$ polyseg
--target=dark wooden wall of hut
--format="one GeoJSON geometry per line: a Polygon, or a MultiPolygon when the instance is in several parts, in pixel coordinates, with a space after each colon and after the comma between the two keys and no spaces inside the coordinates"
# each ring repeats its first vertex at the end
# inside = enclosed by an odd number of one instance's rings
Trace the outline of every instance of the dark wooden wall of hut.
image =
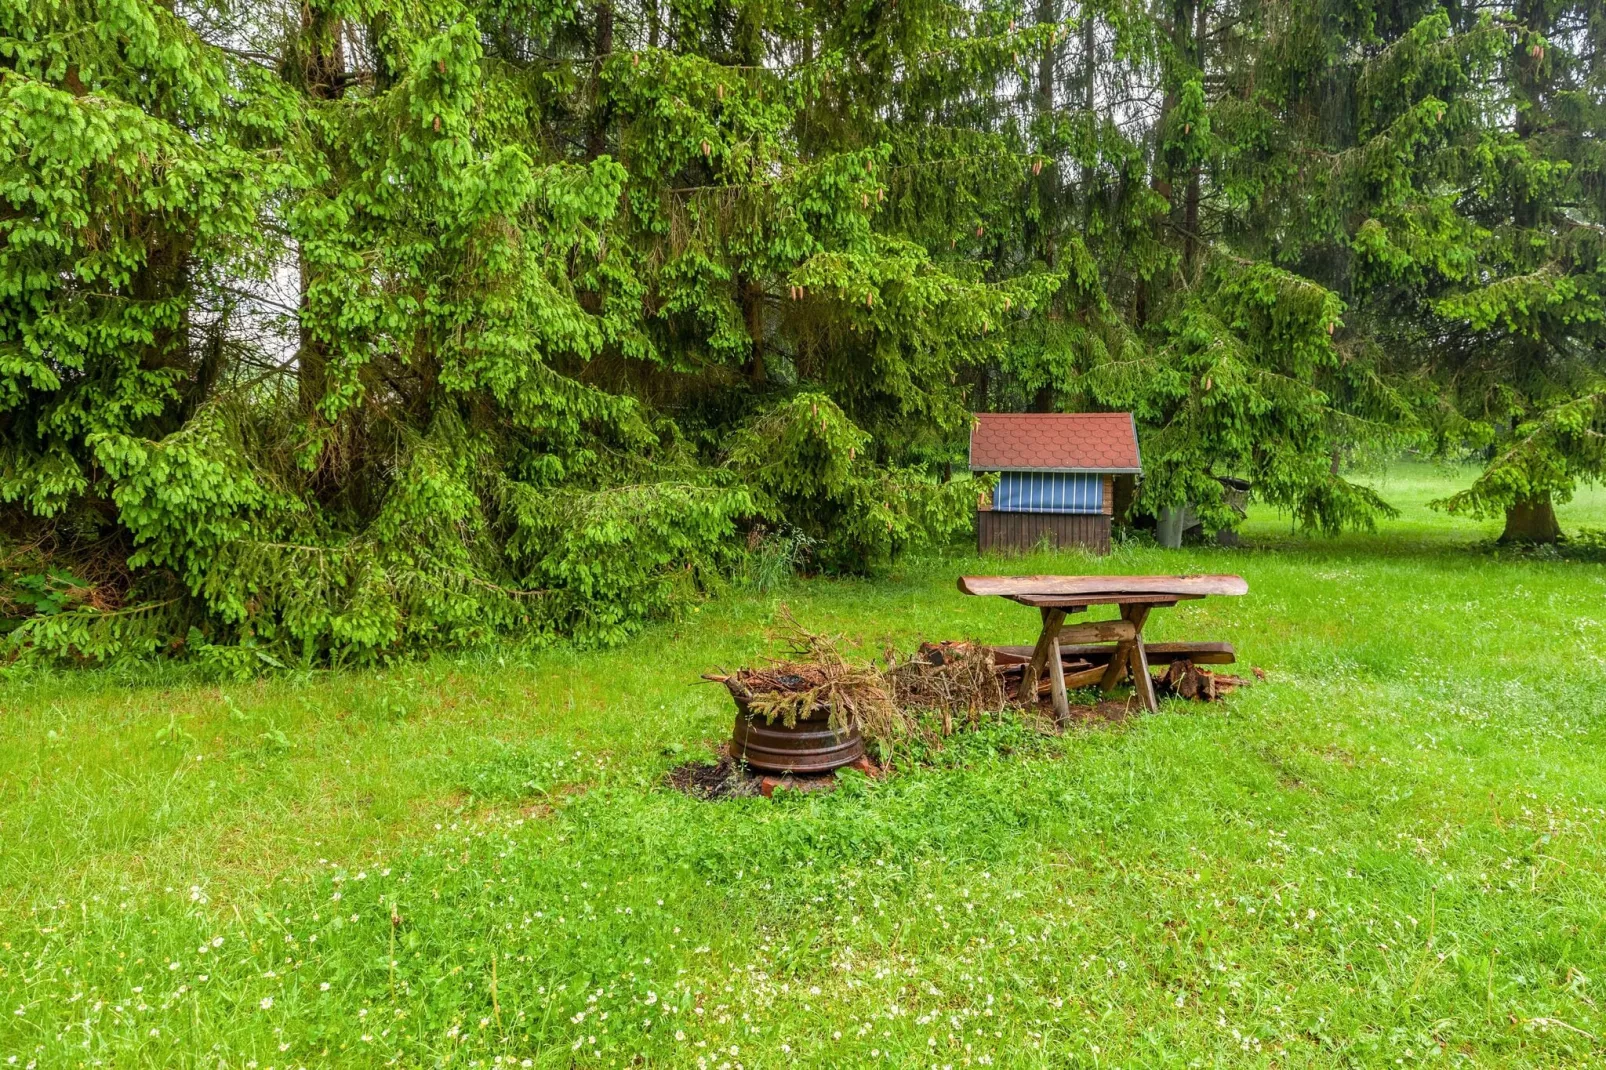
{"type": "Polygon", "coordinates": [[[1111,516],[1096,515],[1007,512],[979,509],[977,513],[978,549],[982,552],[1020,552],[1032,550],[1045,541],[1055,549],[1080,548],[1101,554],[1109,553],[1111,546],[1111,516]]]}

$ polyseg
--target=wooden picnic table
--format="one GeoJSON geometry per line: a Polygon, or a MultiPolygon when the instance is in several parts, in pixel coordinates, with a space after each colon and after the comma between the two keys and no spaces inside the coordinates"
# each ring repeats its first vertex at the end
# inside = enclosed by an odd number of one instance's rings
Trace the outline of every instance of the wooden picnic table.
{"type": "MultiPolygon", "coordinates": [[[[1130,674],[1136,694],[1149,711],[1158,709],[1142,630],[1151,610],[1212,595],[1241,596],[1248,592],[1247,582],[1237,575],[1149,576],[967,576],[959,578],[959,589],[966,594],[1003,597],[1040,610],[1041,631],[1023,675],[1020,695],[1036,697],[1039,677],[1047,665],[1054,709],[1061,723],[1069,719],[1067,690],[1097,684],[1107,693],[1130,674]],[[1098,665],[1066,676],[1062,659],[1062,644],[1102,644],[1115,643],[1108,665],[1098,665]],[[1065,617],[1094,605],[1119,606],[1120,619],[1065,626],[1065,617]]],[[[1225,643],[1200,643],[1201,653],[1207,646],[1218,661],[1225,643]]],[[[1168,654],[1185,653],[1189,644],[1168,644],[1168,654]]]]}

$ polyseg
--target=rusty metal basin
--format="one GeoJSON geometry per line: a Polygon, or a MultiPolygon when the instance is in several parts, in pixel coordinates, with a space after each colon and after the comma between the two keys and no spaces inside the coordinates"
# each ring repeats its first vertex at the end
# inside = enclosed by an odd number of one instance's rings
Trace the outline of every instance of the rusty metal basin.
{"type": "Polygon", "coordinates": [[[840,737],[829,728],[827,709],[818,709],[805,719],[800,719],[790,728],[780,721],[768,723],[762,715],[752,714],[740,697],[735,696],[738,708],[733,731],[731,750],[733,756],[744,760],[753,768],[764,771],[812,774],[826,773],[850,764],[865,755],[863,736],[855,727],[840,737]]]}

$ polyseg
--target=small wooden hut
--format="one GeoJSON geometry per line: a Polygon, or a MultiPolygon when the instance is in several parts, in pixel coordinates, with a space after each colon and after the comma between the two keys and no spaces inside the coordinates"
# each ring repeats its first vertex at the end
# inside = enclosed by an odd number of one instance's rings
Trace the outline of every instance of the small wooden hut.
{"type": "Polygon", "coordinates": [[[974,472],[999,472],[998,488],[978,502],[977,533],[979,550],[1030,550],[1045,540],[1055,548],[1079,547],[1106,554],[1110,548],[1111,525],[1119,478],[1127,497],[1141,467],[1135,424],[1131,413],[1029,414],[978,414],[972,427],[969,468],[974,472]]]}

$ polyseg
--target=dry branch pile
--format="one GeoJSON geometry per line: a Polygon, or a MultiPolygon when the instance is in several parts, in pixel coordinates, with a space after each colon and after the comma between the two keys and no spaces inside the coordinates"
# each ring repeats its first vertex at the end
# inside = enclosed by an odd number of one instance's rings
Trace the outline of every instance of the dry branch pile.
{"type": "Polygon", "coordinates": [[[963,716],[974,726],[983,716],[1001,713],[1009,700],[1003,675],[989,647],[969,642],[923,643],[910,661],[898,665],[890,654],[886,675],[895,701],[904,710],[937,712],[942,719],[944,735],[951,733],[954,716],[963,716]]]}
{"type": "Polygon", "coordinates": [[[708,674],[703,678],[724,684],[740,706],[772,723],[779,719],[786,727],[825,714],[833,731],[841,734],[855,727],[869,738],[890,740],[907,737],[914,728],[913,719],[896,702],[883,674],[870,663],[855,663],[842,654],[842,636],[831,637],[805,630],[783,606],[782,623],[775,636],[786,644],[786,656],[762,667],[741,669],[731,674],[708,674]]]}

